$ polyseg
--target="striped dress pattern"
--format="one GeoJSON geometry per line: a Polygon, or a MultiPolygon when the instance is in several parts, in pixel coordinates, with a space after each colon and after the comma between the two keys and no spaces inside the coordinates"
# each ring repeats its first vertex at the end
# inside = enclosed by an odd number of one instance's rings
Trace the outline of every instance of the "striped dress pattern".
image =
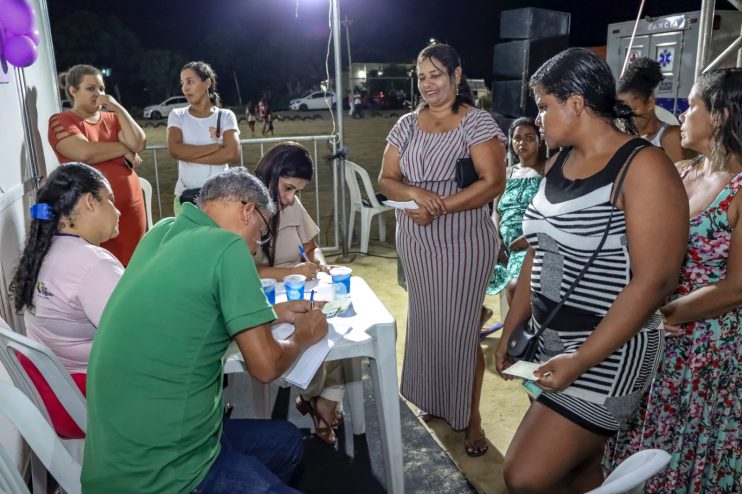
{"type": "MultiPolygon", "coordinates": [[[[415,224],[404,212],[397,210],[396,244],[408,285],[408,308],[407,331],[401,387],[401,394],[421,409],[447,420],[456,431],[467,427],[470,413],[476,349],[478,342],[480,313],[488,281],[496,260],[497,246],[496,230],[486,205],[480,208],[447,214],[434,219],[431,225],[422,226],[415,224]]],[[[469,109],[457,128],[447,132],[431,133],[422,131],[419,126],[416,111],[400,117],[386,140],[400,151],[400,165],[405,183],[445,196],[456,194],[461,190],[455,183],[455,163],[460,158],[467,157],[472,146],[493,138],[505,142],[506,138],[489,113],[478,109],[469,109]]]]}
{"type": "MultiPolygon", "coordinates": [[[[535,254],[531,278],[533,324],[537,329],[563,297],[598,246],[610,220],[610,229],[605,243],[583,278],[558,313],[541,334],[537,359],[543,361],[560,354],[574,353],[592,333],[631,278],[631,267],[628,249],[624,213],[610,202],[615,180],[622,169],[640,149],[650,144],[643,139],[633,139],[620,147],[601,171],[585,179],[568,180],[563,173],[563,166],[570,150],[562,151],[542,182],[538,192],[524,215],[523,231],[535,254]]],[[[661,316],[656,312],[631,339],[602,362],[587,371],[563,392],[543,392],[538,401],[579,425],[599,435],[612,436],[637,407],[643,392],[649,384],[659,364],[664,346],[661,316]]]]}

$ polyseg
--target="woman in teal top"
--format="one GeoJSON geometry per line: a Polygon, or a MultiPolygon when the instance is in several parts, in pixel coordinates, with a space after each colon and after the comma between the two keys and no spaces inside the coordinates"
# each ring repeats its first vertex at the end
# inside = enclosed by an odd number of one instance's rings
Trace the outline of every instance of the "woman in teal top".
{"type": "Polygon", "coordinates": [[[510,128],[512,150],[518,157],[519,162],[508,169],[505,189],[501,197],[496,202],[493,217],[501,238],[500,254],[487,291],[488,295],[497,294],[507,287],[506,293],[508,302],[512,299],[516,282],[528,245],[523,234],[522,227],[523,216],[527,207],[538,190],[543,174],[545,160],[538,128],[532,118],[522,117],[515,120],[510,128]]]}

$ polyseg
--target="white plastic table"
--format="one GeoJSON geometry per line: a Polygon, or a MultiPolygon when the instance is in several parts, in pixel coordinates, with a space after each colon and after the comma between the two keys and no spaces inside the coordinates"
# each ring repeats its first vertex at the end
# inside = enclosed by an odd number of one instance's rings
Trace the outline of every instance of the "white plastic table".
{"type": "MultiPolygon", "coordinates": [[[[396,322],[369,286],[362,278],[355,276],[351,280],[351,306],[342,320],[350,324],[351,330],[331,350],[325,361],[348,359],[344,366],[347,392],[349,397],[353,434],[365,434],[363,388],[359,359],[365,357],[369,359],[379,421],[387,492],[395,494],[404,492],[403,464],[400,415],[396,363],[396,322]]],[[[252,378],[253,400],[265,419],[269,417],[272,399],[269,395],[269,387],[252,378]]],[[[224,373],[235,373],[246,372],[243,357],[233,345],[225,362],[224,373]]],[[[315,300],[333,300],[332,284],[324,282],[315,287],[315,300]]],[[[276,302],[286,301],[283,284],[279,283],[276,289],[276,302]]],[[[309,292],[305,289],[305,298],[309,298],[309,292]]]]}

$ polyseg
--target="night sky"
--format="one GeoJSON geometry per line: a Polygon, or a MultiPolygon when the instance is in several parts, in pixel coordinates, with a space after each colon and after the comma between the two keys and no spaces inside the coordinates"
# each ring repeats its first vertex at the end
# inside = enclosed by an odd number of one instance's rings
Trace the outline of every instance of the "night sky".
{"type": "MultiPolygon", "coordinates": [[[[464,71],[471,78],[491,78],[492,46],[499,41],[499,14],[501,10],[531,6],[571,12],[571,46],[593,46],[605,44],[608,23],[635,19],[641,0],[340,0],[341,17],[348,17],[353,20],[350,30],[352,58],[354,62],[412,62],[416,54],[431,37],[452,44],[462,55],[464,71]]],[[[173,50],[190,60],[194,55],[210,62],[210,53],[203,53],[204,40],[217,38],[219,43],[232,44],[239,38],[238,52],[246,60],[266,46],[265,40],[271,37],[296,45],[296,50],[325,55],[328,35],[328,0],[130,0],[113,2],[109,0],[52,0],[48,2],[52,25],[74,10],[86,10],[107,16],[115,16],[137,37],[144,48],[173,50]]],[[[659,16],[676,14],[700,9],[701,0],[647,0],[644,16],[659,16]]],[[[717,0],[716,9],[734,9],[726,0],[717,0]]],[[[343,64],[347,64],[346,41],[342,37],[343,64]]]]}

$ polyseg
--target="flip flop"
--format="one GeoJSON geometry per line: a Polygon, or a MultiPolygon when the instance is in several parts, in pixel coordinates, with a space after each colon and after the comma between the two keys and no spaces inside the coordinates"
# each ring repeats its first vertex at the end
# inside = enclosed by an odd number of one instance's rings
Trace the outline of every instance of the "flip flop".
{"type": "MultiPolygon", "coordinates": [[[[466,454],[471,457],[478,457],[484,455],[488,450],[489,446],[489,442],[484,434],[484,432],[482,429],[482,437],[473,441],[467,437],[464,442],[466,454]]],[[[466,434],[468,437],[468,429],[466,434]]]]}
{"type": "Polygon", "coordinates": [[[498,322],[490,326],[486,327],[485,327],[480,330],[480,340],[481,340],[494,333],[502,329],[503,328],[503,324],[502,322],[498,322]]]}
{"type": "Polygon", "coordinates": [[[419,419],[421,419],[424,423],[428,423],[435,419],[436,418],[435,416],[421,410],[419,410],[416,415],[419,419]]]}

